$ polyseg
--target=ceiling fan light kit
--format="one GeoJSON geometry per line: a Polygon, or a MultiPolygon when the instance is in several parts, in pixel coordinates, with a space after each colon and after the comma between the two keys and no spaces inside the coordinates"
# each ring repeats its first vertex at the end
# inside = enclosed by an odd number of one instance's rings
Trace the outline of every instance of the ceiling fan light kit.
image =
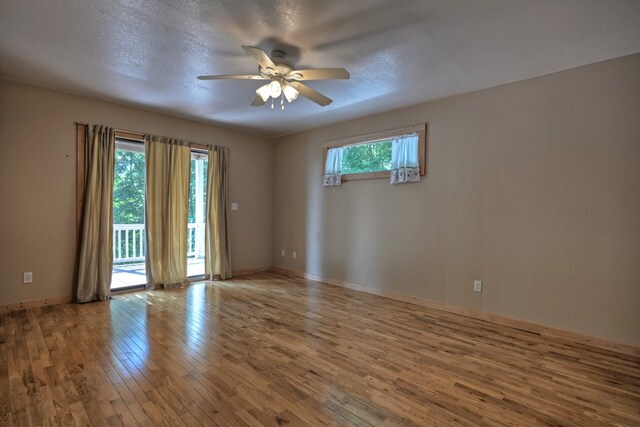
{"type": "Polygon", "coordinates": [[[270,97],[272,98],[271,109],[275,108],[274,107],[273,101],[279,97],[285,98],[281,100],[281,109],[284,109],[284,99],[285,99],[290,103],[297,99],[299,92],[294,87],[284,84],[279,80],[274,80],[269,83],[257,88],[256,93],[265,104],[270,97]]]}
{"type": "Polygon", "coordinates": [[[262,49],[250,46],[242,46],[247,53],[259,62],[258,75],[207,75],[197,76],[201,80],[234,79],[269,80],[270,82],[256,89],[256,96],[252,102],[251,106],[262,106],[271,98],[271,108],[274,109],[274,100],[280,97],[281,109],[284,109],[284,99],[291,103],[301,94],[322,107],[328,105],[333,101],[300,81],[319,80],[350,79],[350,74],[343,68],[331,68],[296,70],[291,62],[287,60],[284,51],[274,50],[270,58],[262,49]]]}

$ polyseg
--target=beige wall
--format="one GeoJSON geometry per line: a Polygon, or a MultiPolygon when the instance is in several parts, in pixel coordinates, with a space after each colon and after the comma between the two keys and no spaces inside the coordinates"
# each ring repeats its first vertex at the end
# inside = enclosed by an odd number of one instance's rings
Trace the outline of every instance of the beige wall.
{"type": "Polygon", "coordinates": [[[275,157],[273,264],[374,288],[417,296],[604,338],[640,345],[640,54],[472,93],[277,139],[275,157]],[[350,181],[337,188],[322,188],[322,144],[335,139],[418,123],[429,122],[427,177],[422,183],[393,187],[386,180],[350,181]],[[483,280],[485,286],[481,295],[472,291],[473,279],[483,280]],[[298,260],[290,259],[290,250],[298,251],[298,260]],[[280,257],[280,248],[287,249],[287,258],[280,257]]]}
{"type": "Polygon", "coordinates": [[[0,80],[0,304],[71,295],[75,250],[76,157],[75,144],[75,122],[101,123],[118,128],[181,138],[211,144],[231,146],[231,199],[239,204],[240,210],[231,212],[232,265],[234,270],[270,266],[272,198],[272,144],[268,141],[204,124],[12,82],[0,80]],[[34,283],[22,285],[22,274],[25,270],[34,272],[34,283]]]}
{"type": "Polygon", "coordinates": [[[640,54],[538,78],[390,112],[269,141],[207,125],[122,106],[0,80],[0,304],[70,295],[75,249],[75,121],[102,123],[122,128],[232,147],[232,198],[241,208],[231,213],[233,269],[278,265],[384,290],[413,295],[640,346],[640,104],[640,54]],[[335,139],[417,123],[429,122],[428,174],[420,184],[392,187],[384,180],[349,182],[338,188],[324,188],[320,185],[322,144],[335,139]],[[34,271],[34,284],[22,285],[22,271],[34,271]],[[485,281],[482,295],[472,292],[473,278],[485,281]],[[299,252],[297,261],[290,258],[291,250],[299,252]],[[287,258],[280,257],[280,248],[287,249],[287,258]]]}

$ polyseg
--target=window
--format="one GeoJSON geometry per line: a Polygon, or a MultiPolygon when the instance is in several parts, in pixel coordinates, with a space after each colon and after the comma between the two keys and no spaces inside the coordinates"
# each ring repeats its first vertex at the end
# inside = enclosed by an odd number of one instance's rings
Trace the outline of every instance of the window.
{"type": "Polygon", "coordinates": [[[353,174],[373,172],[388,171],[391,167],[391,152],[392,141],[389,139],[385,140],[359,144],[349,145],[343,147],[342,162],[342,174],[353,174]]]}
{"type": "Polygon", "coordinates": [[[325,174],[335,175],[328,181],[327,175],[325,175],[325,185],[336,185],[341,181],[383,178],[389,178],[392,164],[393,141],[408,135],[417,137],[418,145],[419,174],[423,177],[426,173],[426,141],[427,127],[425,123],[418,125],[349,138],[332,142],[324,146],[323,164],[325,164],[325,174]]]}

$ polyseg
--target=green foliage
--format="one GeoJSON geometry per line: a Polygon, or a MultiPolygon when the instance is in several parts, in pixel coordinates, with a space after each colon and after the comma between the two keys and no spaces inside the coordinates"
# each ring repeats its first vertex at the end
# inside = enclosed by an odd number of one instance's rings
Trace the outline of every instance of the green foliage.
{"type": "MultiPolygon", "coordinates": [[[[145,157],[143,153],[117,149],[115,155],[114,186],[113,198],[114,224],[144,224],[145,164],[145,157]]],[[[189,189],[189,223],[195,223],[196,201],[195,193],[196,185],[195,160],[191,160],[191,165],[189,189]]],[[[206,189],[207,161],[203,160],[203,181],[202,186],[204,194],[203,205],[199,208],[204,210],[206,206],[206,189]]]]}
{"type": "Polygon", "coordinates": [[[195,223],[196,217],[196,199],[195,195],[196,191],[196,162],[201,162],[203,166],[202,189],[204,194],[202,206],[198,207],[198,209],[202,209],[202,213],[206,212],[207,190],[207,170],[208,162],[205,158],[204,160],[191,160],[190,174],[189,193],[189,223],[195,223]]]}
{"type": "MultiPolygon", "coordinates": [[[[145,154],[141,152],[135,152],[116,148],[115,156],[114,175],[113,206],[114,224],[144,224],[145,204],[145,154]]],[[[196,208],[201,210],[203,218],[206,211],[207,192],[207,169],[208,161],[204,160],[191,160],[189,188],[189,223],[195,223],[196,217],[196,208]],[[202,166],[202,180],[203,202],[201,206],[196,206],[196,162],[200,162],[202,166]]],[[[144,239],[143,230],[118,231],[120,237],[113,242],[114,246],[119,246],[118,251],[124,257],[128,248],[129,256],[135,256],[134,245],[135,238],[138,252],[144,239]],[[128,235],[128,240],[124,237],[128,235]]],[[[195,239],[192,240],[192,250],[195,244],[195,239]]]]}
{"type": "Polygon", "coordinates": [[[145,164],[145,158],[144,153],[135,152],[117,149],[115,153],[114,187],[113,194],[113,210],[114,216],[113,220],[114,224],[144,224],[145,164]]]}
{"type": "Polygon", "coordinates": [[[349,146],[343,149],[342,168],[342,174],[360,173],[390,170],[391,164],[391,160],[392,142],[389,140],[349,146]]]}

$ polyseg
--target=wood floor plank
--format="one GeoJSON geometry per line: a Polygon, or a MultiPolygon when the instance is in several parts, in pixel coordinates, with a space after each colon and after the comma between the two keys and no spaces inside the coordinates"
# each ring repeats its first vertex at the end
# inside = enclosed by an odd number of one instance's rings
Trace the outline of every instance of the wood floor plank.
{"type": "Polygon", "coordinates": [[[337,425],[347,426],[414,425],[476,426],[561,425],[640,425],[640,358],[471,318],[306,280],[267,273],[258,273],[237,279],[193,285],[181,290],[125,293],[105,302],[35,308],[0,314],[0,425],[167,425],[258,426],[337,425]]]}

